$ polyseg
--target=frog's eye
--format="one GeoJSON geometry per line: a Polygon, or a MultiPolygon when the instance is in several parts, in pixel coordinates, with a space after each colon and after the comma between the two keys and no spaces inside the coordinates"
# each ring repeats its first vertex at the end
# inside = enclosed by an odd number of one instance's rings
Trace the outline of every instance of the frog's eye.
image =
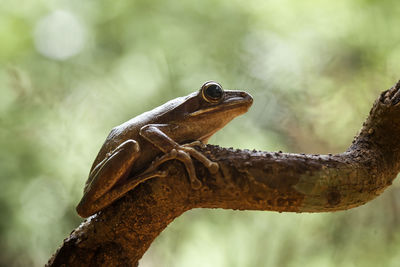
{"type": "Polygon", "coordinates": [[[223,98],[224,94],[224,92],[220,84],[218,84],[218,83],[211,81],[204,83],[201,88],[202,95],[204,99],[208,102],[214,103],[218,102],[223,98]]]}

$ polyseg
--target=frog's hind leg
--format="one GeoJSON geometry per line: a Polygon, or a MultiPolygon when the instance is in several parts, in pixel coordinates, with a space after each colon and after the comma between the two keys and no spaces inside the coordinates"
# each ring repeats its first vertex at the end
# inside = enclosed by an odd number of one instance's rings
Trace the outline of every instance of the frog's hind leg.
{"type": "Polygon", "coordinates": [[[109,192],[117,183],[119,181],[127,176],[134,162],[140,155],[140,149],[138,143],[134,140],[127,140],[106,156],[105,159],[98,164],[89,175],[88,182],[85,187],[83,198],[76,208],[79,215],[83,217],[87,217],[110,204],[118,198],[122,196],[122,194],[115,197],[109,198],[109,192]]]}
{"type": "Polygon", "coordinates": [[[162,171],[154,171],[148,172],[146,171],[139,175],[130,178],[124,183],[120,185],[114,187],[109,191],[107,193],[104,198],[100,198],[94,202],[92,208],[97,211],[108,205],[114,201],[121,197],[141,183],[149,179],[156,177],[166,177],[168,172],[162,171]]]}

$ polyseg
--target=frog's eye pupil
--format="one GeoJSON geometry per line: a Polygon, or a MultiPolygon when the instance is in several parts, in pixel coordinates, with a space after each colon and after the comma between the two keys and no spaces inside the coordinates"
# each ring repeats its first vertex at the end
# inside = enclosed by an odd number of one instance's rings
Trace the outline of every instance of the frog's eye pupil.
{"type": "Polygon", "coordinates": [[[213,99],[220,99],[222,97],[223,91],[222,93],[222,89],[219,85],[215,84],[211,84],[213,85],[208,86],[206,90],[206,95],[213,99]]]}
{"type": "Polygon", "coordinates": [[[208,82],[203,85],[203,97],[209,102],[218,102],[223,97],[224,93],[223,89],[222,88],[218,83],[212,82],[208,82]]]}

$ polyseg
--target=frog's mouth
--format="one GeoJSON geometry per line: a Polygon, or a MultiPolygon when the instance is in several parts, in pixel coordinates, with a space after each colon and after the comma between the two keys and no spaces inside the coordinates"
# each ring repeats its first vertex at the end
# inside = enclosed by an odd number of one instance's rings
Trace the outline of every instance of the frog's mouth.
{"type": "Polygon", "coordinates": [[[237,110],[243,109],[242,113],[246,112],[251,105],[252,105],[253,101],[252,97],[248,94],[243,92],[240,92],[240,96],[234,97],[229,98],[223,102],[215,106],[213,106],[199,110],[196,111],[192,113],[190,113],[190,116],[195,116],[204,115],[221,111],[225,111],[235,109],[239,109],[237,110]]]}

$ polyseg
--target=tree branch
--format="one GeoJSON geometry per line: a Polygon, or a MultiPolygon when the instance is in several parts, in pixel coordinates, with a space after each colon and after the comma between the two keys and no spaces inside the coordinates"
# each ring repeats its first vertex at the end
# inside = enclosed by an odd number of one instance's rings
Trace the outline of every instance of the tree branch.
{"type": "Polygon", "coordinates": [[[373,199],[392,183],[400,169],[400,81],[391,89],[382,93],[375,102],[365,123],[348,150],[342,154],[332,155],[312,155],[227,149],[209,145],[198,150],[220,165],[220,171],[212,176],[202,164],[195,162],[196,171],[203,183],[203,188],[194,191],[190,186],[185,169],[180,162],[174,161],[166,163],[161,167],[169,171],[169,177],[160,179],[156,178],[143,183],[107,208],[86,220],[65,239],[63,244],[48,262],[49,266],[135,266],[153,241],[169,223],[184,212],[193,208],[219,208],[249,210],[261,210],[295,212],[327,212],[348,209],[361,205],[373,199]]]}

